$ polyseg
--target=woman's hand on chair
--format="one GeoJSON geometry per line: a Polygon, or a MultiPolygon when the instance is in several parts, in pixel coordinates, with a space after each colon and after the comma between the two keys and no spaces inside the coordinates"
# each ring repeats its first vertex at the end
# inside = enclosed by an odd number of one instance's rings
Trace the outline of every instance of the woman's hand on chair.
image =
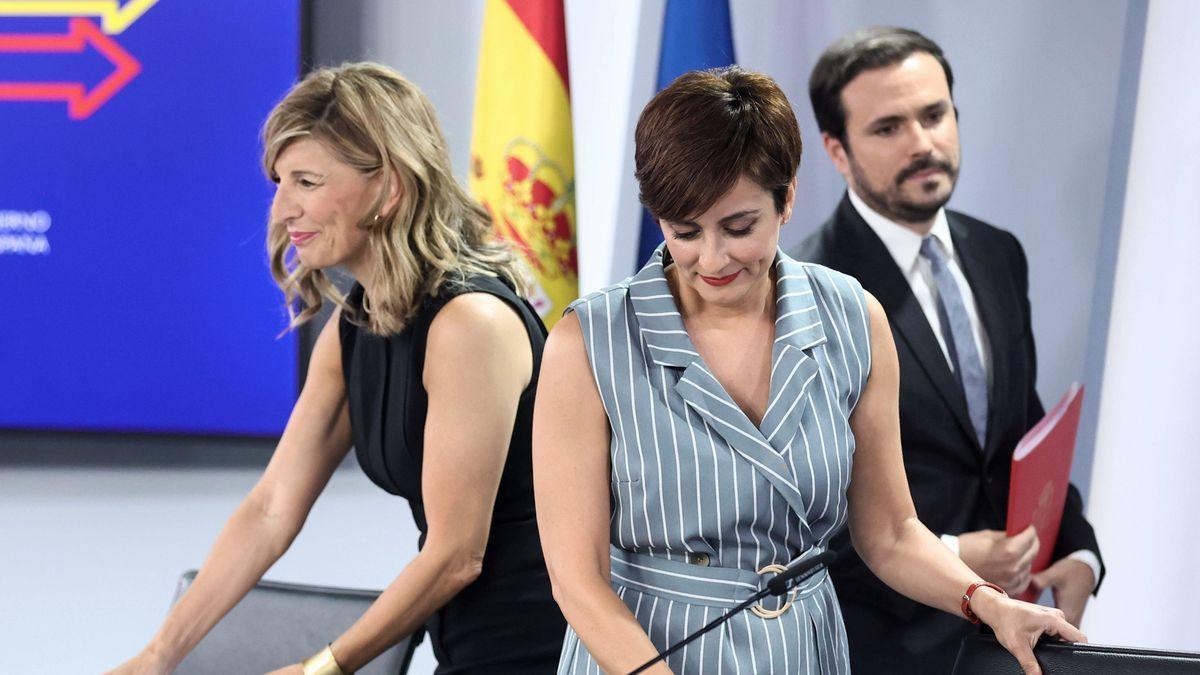
{"type": "Polygon", "coordinates": [[[1012,599],[986,588],[980,588],[971,601],[972,611],[994,631],[997,639],[1017,660],[1026,675],[1041,675],[1042,671],[1033,652],[1033,647],[1042,635],[1054,636],[1070,642],[1087,642],[1087,638],[1079,629],[1067,622],[1062,611],[1055,609],[1012,599]]]}

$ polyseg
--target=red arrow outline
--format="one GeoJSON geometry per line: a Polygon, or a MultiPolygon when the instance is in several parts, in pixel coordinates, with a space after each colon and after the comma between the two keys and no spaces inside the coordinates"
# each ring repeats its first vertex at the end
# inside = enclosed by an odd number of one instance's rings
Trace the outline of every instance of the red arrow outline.
{"type": "Polygon", "coordinates": [[[0,53],[83,53],[89,43],[115,67],[114,71],[89,92],[81,82],[0,82],[0,101],[67,101],[70,119],[79,120],[88,118],[138,75],[142,68],[141,63],[88,19],[74,18],[69,21],[69,32],[63,35],[53,34],[0,34],[0,53]]]}

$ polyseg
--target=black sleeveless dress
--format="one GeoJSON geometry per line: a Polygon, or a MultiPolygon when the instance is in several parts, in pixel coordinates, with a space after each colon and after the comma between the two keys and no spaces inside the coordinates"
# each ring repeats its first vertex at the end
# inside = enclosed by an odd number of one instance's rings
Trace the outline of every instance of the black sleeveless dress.
{"type": "MultiPolygon", "coordinates": [[[[423,546],[427,532],[421,488],[424,431],[428,401],[422,382],[427,336],[434,317],[452,298],[464,293],[485,292],[500,298],[518,313],[526,326],[533,354],[533,379],[521,396],[513,432],[496,499],[481,575],[427,620],[425,625],[439,664],[437,673],[552,673],[556,669],[566,624],[552,596],[535,519],[531,462],[531,431],[536,381],[547,331],[531,307],[498,278],[478,276],[446,284],[437,296],[427,300],[415,318],[400,333],[387,337],[374,336],[343,315],[339,328],[353,439],[358,461],[369,478],[386,491],[407,498],[420,534],[419,546],[423,546]]],[[[361,314],[363,289],[356,284],[348,298],[351,307],[361,314]]]]}

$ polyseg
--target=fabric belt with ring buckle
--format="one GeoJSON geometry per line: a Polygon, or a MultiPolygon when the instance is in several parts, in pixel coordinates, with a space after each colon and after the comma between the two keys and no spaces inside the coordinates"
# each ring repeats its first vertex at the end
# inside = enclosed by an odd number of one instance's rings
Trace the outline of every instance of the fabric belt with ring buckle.
{"type": "MultiPolygon", "coordinates": [[[[751,611],[758,616],[765,619],[775,619],[787,612],[795,600],[799,591],[799,587],[793,587],[783,605],[776,609],[767,609],[760,603],[751,607],[751,611]]],[[[758,574],[762,575],[771,572],[778,574],[783,572],[787,569],[784,565],[776,564],[769,564],[758,570],[758,574]]]]}

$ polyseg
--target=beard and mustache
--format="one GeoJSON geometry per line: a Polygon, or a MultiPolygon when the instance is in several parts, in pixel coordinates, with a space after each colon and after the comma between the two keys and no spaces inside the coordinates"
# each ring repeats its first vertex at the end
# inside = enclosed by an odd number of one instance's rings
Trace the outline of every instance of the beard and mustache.
{"type": "MultiPolygon", "coordinates": [[[[881,188],[871,184],[851,154],[848,158],[850,166],[859,194],[870,206],[881,214],[900,222],[926,222],[932,219],[950,198],[958,176],[958,167],[947,160],[931,155],[916,159],[897,174],[889,187],[881,188]],[[950,189],[943,197],[936,197],[929,201],[918,202],[906,196],[903,191],[903,183],[913,176],[929,169],[939,169],[945,173],[950,183],[950,189]]],[[[934,186],[928,183],[923,189],[932,190],[934,186]]]]}

